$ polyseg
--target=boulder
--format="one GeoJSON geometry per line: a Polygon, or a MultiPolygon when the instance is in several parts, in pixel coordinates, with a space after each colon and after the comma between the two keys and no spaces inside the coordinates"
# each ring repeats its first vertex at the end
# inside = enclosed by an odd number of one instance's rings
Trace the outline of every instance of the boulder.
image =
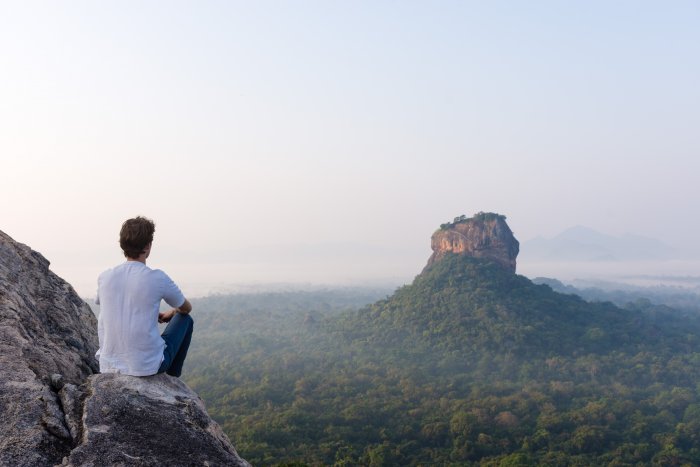
{"type": "Polygon", "coordinates": [[[208,415],[201,399],[184,383],[177,378],[163,374],[146,377],[138,377],[115,374],[92,375],[81,390],[85,393],[82,412],[81,436],[77,446],[63,462],[62,466],[101,466],[105,465],[142,466],[250,466],[247,462],[241,459],[220,427],[208,415]]]}

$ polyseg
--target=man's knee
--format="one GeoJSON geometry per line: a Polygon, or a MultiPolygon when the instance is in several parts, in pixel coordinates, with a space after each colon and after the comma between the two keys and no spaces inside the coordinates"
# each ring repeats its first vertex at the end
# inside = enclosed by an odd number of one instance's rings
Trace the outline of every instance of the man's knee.
{"type": "Polygon", "coordinates": [[[176,313],[173,318],[174,319],[190,325],[194,322],[192,318],[189,314],[177,313],[176,313]]]}
{"type": "Polygon", "coordinates": [[[188,328],[193,329],[193,318],[189,315],[191,314],[180,314],[180,318],[182,321],[188,328]]]}

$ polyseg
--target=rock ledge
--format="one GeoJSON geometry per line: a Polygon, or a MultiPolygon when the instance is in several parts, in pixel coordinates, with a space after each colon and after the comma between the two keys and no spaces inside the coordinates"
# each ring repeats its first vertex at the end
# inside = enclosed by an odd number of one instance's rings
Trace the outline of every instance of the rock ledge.
{"type": "Polygon", "coordinates": [[[87,393],[83,404],[82,435],[78,445],[63,462],[62,466],[99,466],[104,465],[167,466],[250,466],[239,455],[219,426],[208,415],[202,401],[188,386],[178,379],[164,374],[145,377],[138,377],[115,374],[98,374],[90,377],[81,390],[87,393]]]}

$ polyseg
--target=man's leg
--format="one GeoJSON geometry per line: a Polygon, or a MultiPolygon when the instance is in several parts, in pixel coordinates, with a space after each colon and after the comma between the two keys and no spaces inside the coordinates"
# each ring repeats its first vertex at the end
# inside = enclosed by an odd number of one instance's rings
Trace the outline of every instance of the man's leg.
{"type": "Polygon", "coordinates": [[[190,316],[177,313],[171,320],[166,327],[161,336],[165,341],[167,346],[164,352],[164,359],[158,373],[167,372],[168,375],[179,377],[187,354],[191,339],[193,328],[193,321],[190,316]]]}

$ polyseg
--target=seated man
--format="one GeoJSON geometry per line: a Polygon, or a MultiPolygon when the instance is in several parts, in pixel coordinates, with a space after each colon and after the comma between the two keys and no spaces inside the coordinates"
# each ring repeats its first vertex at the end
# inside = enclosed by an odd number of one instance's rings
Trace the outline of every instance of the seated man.
{"type": "Polygon", "coordinates": [[[180,377],[192,335],[193,321],[189,314],[193,307],[169,276],[160,270],[150,268],[145,264],[151,250],[155,225],[150,219],[137,217],[123,222],[120,234],[120,245],[126,258],[125,262],[100,274],[96,303],[100,305],[100,315],[98,319],[99,350],[96,355],[99,359],[100,371],[104,373],[112,372],[138,376],[145,376],[165,372],[172,376],[180,377]],[[159,312],[161,299],[173,308],[169,311],[159,312]],[[163,333],[159,335],[158,322],[169,322],[163,333]]]}

